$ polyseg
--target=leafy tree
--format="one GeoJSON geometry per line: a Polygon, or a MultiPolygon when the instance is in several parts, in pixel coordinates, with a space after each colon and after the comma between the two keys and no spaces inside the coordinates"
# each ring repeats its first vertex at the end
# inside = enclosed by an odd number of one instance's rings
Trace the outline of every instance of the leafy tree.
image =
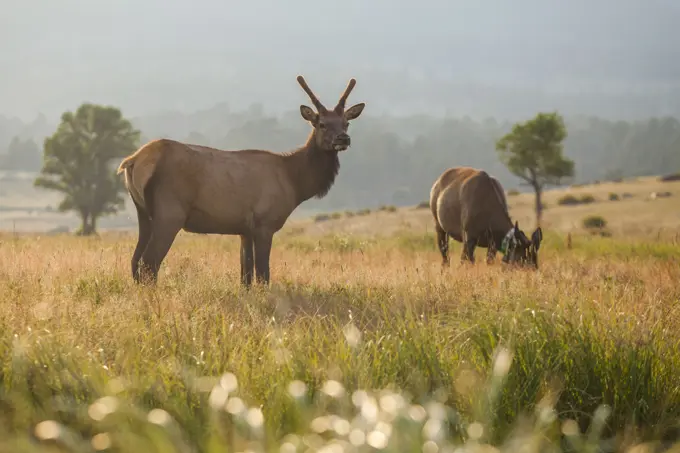
{"type": "Polygon", "coordinates": [[[509,171],[523,180],[534,189],[536,196],[536,207],[537,225],[540,225],[541,217],[543,208],[541,198],[545,185],[559,185],[562,178],[574,176],[574,162],[564,157],[562,143],[567,134],[563,119],[557,112],[552,113],[540,113],[531,120],[515,124],[510,132],[497,141],[496,146],[501,161],[505,164],[509,171]]]}
{"type": "Polygon", "coordinates": [[[62,115],[60,124],[56,132],[44,141],[44,161],[40,176],[34,182],[35,186],[64,193],[64,198],[58,208],[61,211],[76,211],[82,220],[82,224],[78,234],[89,235],[96,232],[96,222],[99,217],[117,212],[124,204],[123,192],[125,187],[120,177],[116,177],[112,160],[121,158],[136,150],[140,134],[122,114],[117,108],[86,103],[79,107],[75,113],[66,112],[62,115]]]}
{"type": "Polygon", "coordinates": [[[0,161],[0,168],[7,170],[22,171],[38,171],[42,164],[42,158],[40,148],[32,139],[22,140],[19,137],[15,136],[10,143],[8,147],[7,153],[0,161]]]}

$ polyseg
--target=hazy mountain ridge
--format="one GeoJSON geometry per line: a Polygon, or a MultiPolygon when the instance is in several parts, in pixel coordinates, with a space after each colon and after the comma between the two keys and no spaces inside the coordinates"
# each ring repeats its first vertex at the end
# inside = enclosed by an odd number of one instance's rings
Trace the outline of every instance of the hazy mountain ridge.
{"type": "MultiPolygon", "coordinates": [[[[508,172],[499,161],[495,149],[495,141],[511,129],[512,123],[488,118],[482,122],[466,117],[440,117],[420,115],[406,117],[365,114],[350,127],[354,146],[341,155],[341,170],[334,187],[324,199],[305,202],[305,209],[349,209],[382,204],[410,205],[426,199],[432,182],[445,168],[456,165],[469,165],[485,169],[498,177],[507,189],[519,187],[519,180],[508,172]]],[[[588,182],[598,179],[659,174],[680,170],[680,122],[673,117],[655,118],[634,122],[614,121],[584,116],[566,117],[568,136],[565,142],[565,154],[576,161],[576,182],[588,182]]],[[[226,104],[217,104],[214,108],[192,113],[172,112],[133,118],[134,125],[142,131],[143,140],[164,137],[226,149],[262,148],[280,152],[302,145],[311,128],[300,116],[299,111],[291,110],[280,115],[274,115],[261,105],[254,104],[247,110],[234,110],[226,104]]],[[[24,138],[30,131],[47,130],[50,135],[56,127],[40,120],[13,131],[24,138]]],[[[17,123],[0,121],[0,130],[9,128],[17,123]]],[[[37,135],[33,139],[41,146],[43,138],[37,135]]]]}

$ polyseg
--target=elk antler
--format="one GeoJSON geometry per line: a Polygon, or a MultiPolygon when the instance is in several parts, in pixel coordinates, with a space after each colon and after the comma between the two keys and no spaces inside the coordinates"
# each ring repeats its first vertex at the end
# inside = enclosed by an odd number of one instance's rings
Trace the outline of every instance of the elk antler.
{"type": "Polygon", "coordinates": [[[319,112],[323,112],[327,111],[326,107],[322,104],[310,88],[303,77],[300,74],[297,78],[298,83],[300,84],[303,89],[307,94],[312,102],[319,112]]]}
{"type": "Polygon", "coordinates": [[[349,95],[353,89],[356,83],[356,81],[353,77],[349,82],[343,94],[340,98],[335,108],[335,111],[340,113],[340,112],[344,111],[345,105],[345,103],[349,95]]]}

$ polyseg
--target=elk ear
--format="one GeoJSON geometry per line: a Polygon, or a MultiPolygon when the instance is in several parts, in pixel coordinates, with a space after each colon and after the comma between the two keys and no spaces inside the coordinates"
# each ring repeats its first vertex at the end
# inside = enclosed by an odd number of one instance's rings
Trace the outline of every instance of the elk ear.
{"type": "Polygon", "coordinates": [[[347,121],[353,120],[360,116],[365,106],[365,103],[359,103],[354,105],[348,109],[344,112],[344,116],[347,121]]]}
{"type": "Polygon", "coordinates": [[[318,120],[318,115],[314,110],[309,107],[305,105],[301,105],[300,108],[301,116],[306,120],[312,123],[312,124],[316,124],[318,120]]]}
{"type": "Polygon", "coordinates": [[[532,241],[537,251],[540,247],[540,244],[543,238],[542,231],[542,230],[539,226],[532,234],[532,241]]]}

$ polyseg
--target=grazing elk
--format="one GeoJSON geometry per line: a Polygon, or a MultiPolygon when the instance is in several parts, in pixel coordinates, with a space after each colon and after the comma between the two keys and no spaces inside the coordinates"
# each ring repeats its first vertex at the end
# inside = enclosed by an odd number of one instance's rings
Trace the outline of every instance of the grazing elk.
{"type": "Polygon", "coordinates": [[[462,261],[468,260],[474,264],[474,250],[478,246],[487,248],[487,263],[493,262],[498,249],[504,254],[503,262],[538,267],[537,255],[542,239],[542,231],[539,226],[533,233],[530,241],[517,224],[511,221],[503,188],[498,180],[484,171],[468,167],[453,167],[442,173],[432,186],[430,196],[430,207],[434,218],[437,235],[437,244],[443,259],[443,265],[449,265],[448,250],[448,241],[449,237],[463,244],[462,261]]]}
{"type": "Polygon", "coordinates": [[[149,142],[121,162],[117,174],[124,173],[126,185],[137,211],[139,230],[138,241],[132,257],[132,275],[136,282],[156,282],[161,264],[179,231],[207,234],[240,235],[241,283],[248,287],[252,284],[254,266],[256,281],[268,284],[270,276],[270,253],[274,233],[281,229],[293,210],[305,200],[326,195],[333,184],[339,169],[338,153],[347,149],[351,141],[347,132],[349,122],[360,116],[366,104],[359,103],[345,110],[345,102],[357,82],[352,78],[333,110],[327,110],[311,90],[301,75],[297,80],[316,108],[317,112],[305,105],[300,106],[301,116],[311,124],[312,130],[306,144],[291,152],[281,153],[254,149],[227,151],[162,139],[149,142]]]}

